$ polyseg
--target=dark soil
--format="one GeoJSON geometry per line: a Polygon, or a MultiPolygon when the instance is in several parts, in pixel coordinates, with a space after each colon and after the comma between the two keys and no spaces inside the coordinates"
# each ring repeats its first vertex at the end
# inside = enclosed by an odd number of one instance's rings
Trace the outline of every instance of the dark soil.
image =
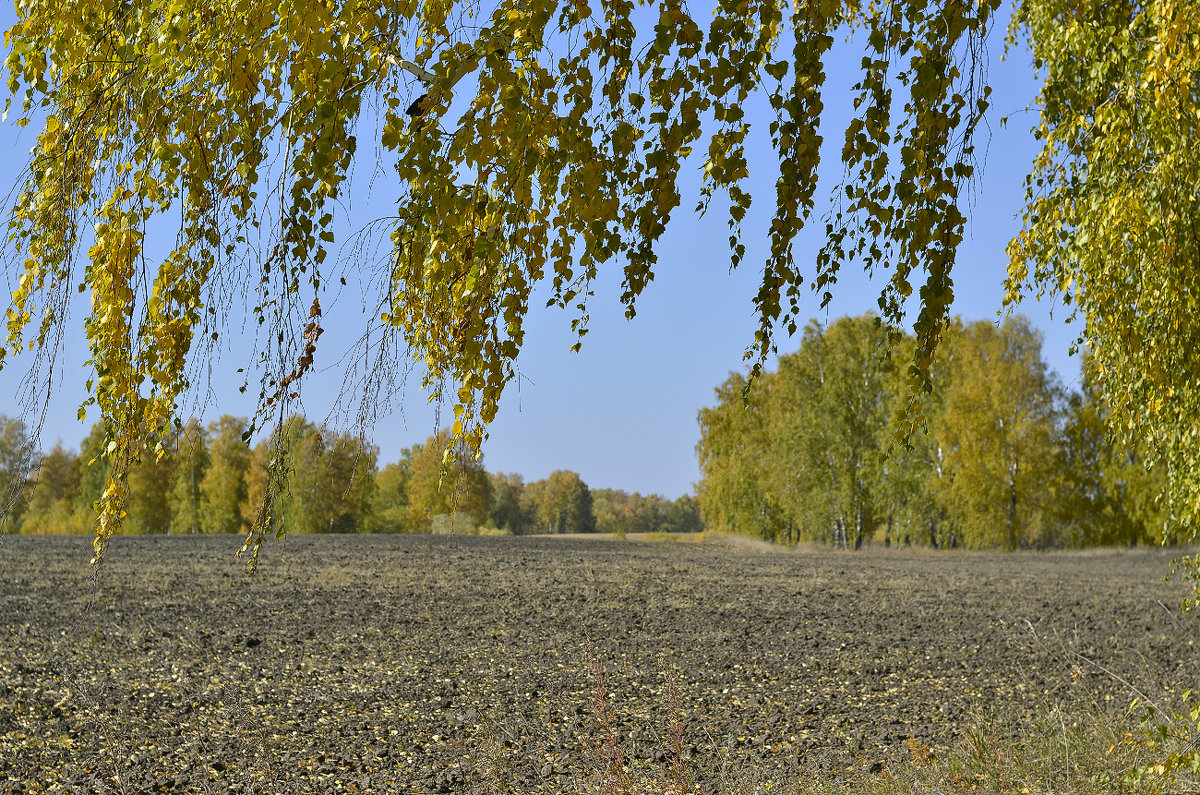
{"type": "Polygon", "coordinates": [[[641,543],[598,540],[431,537],[294,537],[268,547],[259,576],[246,579],[232,538],[123,538],[113,545],[93,591],[87,539],[0,538],[0,792],[593,792],[615,753],[633,772],[684,770],[715,790],[723,777],[783,778],[877,769],[914,754],[939,754],[983,713],[1016,727],[1031,725],[1056,703],[1122,710],[1140,689],[1197,685],[1197,617],[1179,612],[1183,584],[1161,582],[1171,556],[1159,551],[997,555],[914,552],[787,552],[729,543],[641,543]]]}

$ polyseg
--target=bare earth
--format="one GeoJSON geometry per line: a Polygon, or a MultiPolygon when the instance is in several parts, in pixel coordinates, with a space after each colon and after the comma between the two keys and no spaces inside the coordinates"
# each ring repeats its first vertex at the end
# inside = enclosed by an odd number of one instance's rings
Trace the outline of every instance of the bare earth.
{"type": "Polygon", "coordinates": [[[981,710],[1027,726],[1056,702],[1124,708],[1138,689],[1200,685],[1198,616],[1179,613],[1184,584],[1161,582],[1172,555],[1159,551],[995,555],[876,550],[861,553],[791,552],[733,543],[642,543],[579,538],[296,537],[268,546],[260,575],[246,580],[233,538],[137,538],[115,542],[93,590],[87,539],[0,537],[0,792],[583,792],[593,788],[606,758],[598,692],[613,713],[609,724],[629,764],[647,770],[670,763],[674,739],[670,690],[676,695],[679,734],[688,763],[708,789],[731,769],[770,779],[876,769],[912,754],[936,754],[956,741],[981,710]]]}

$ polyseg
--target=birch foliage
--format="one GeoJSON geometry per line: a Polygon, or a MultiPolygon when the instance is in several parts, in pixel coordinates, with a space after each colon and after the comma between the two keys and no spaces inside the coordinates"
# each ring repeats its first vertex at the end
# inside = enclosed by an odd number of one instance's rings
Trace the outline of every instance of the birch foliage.
{"type": "Polygon", "coordinates": [[[1079,341],[1090,351],[1089,365],[1109,414],[1109,428],[1125,447],[1143,452],[1148,463],[1166,475],[1166,522],[1192,538],[1200,524],[1200,167],[1200,8],[1193,0],[1040,1],[1019,4],[1012,35],[1028,41],[1043,79],[1036,132],[1044,144],[1028,180],[1023,232],[1010,244],[1009,302],[1031,292],[1056,294],[1084,321],[1079,341]]]}

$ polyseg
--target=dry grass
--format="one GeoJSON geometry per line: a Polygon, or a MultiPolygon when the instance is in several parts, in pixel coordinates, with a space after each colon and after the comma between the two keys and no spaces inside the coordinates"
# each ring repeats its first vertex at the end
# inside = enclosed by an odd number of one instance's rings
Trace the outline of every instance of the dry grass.
{"type": "Polygon", "coordinates": [[[916,747],[907,763],[876,775],[857,775],[842,779],[800,783],[779,790],[794,795],[948,795],[962,793],[996,793],[1000,795],[1081,795],[1195,792],[1194,782],[1140,777],[1133,771],[1158,763],[1157,755],[1142,742],[1137,724],[1126,715],[1105,715],[1092,712],[1075,713],[1056,706],[1044,713],[1042,722],[1032,731],[1016,732],[995,717],[979,716],[963,741],[943,758],[932,758],[916,747]]]}
{"type": "MultiPolygon", "coordinates": [[[[1154,746],[1132,716],[1073,713],[1058,707],[1048,710],[1036,730],[1018,732],[993,716],[978,715],[965,740],[946,754],[935,758],[927,748],[912,746],[907,761],[875,772],[866,769],[799,777],[793,780],[767,779],[752,769],[695,770],[681,757],[654,769],[634,767],[609,732],[596,744],[597,768],[605,771],[597,786],[582,786],[576,791],[610,795],[687,795],[702,791],[730,795],[957,795],[992,793],[996,795],[1144,795],[1200,792],[1194,775],[1155,776],[1154,769],[1162,762],[1163,748],[1154,746]],[[707,783],[703,791],[696,786],[697,779],[707,783]]],[[[612,709],[600,699],[598,710],[612,709]]]]}

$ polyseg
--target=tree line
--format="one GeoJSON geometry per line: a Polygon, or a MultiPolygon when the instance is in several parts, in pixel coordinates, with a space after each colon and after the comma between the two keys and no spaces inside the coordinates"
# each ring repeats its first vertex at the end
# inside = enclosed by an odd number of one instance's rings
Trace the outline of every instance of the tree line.
{"type": "MultiPolygon", "coordinates": [[[[446,457],[453,440],[449,429],[402,450],[398,461],[378,466],[378,448],[359,435],[337,432],[294,415],[252,448],[246,445],[247,420],[226,415],[206,425],[194,419],[156,445],[163,453],[130,468],[125,533],[245,533],[258,519],[274,472],[282,473],[268,530],[294,532],[469,533],[487,529],[511,534],[697,532],[706,528],[788,543],[815,541],[852,549],[868,544],[1007,549],[1127,545],[1172,541],[1167,512],[1158,501],[1165,479],[1143,450],[1113,444],[1106,435],[1107,409],[1096,386],[1092,364],[1086,362],[1078,390],[1065,389],[1042,358],[1040,334],[1021,316],[998,323],[953,321],[941,341],[933,388],[913,407],[911,373],[902,365],[916,341],[870,314],[805,327],[798,351],[779,357],[777,369],[750,380],[735,372],[716,389],[717,405],[700,410],[698,495],[675,499],[590,487],[569,469],[529,483],[516,473],[490,473],[465,449],[446,457]],[[926,427],[904,437],[896,430],[915,408],[926,427]]],[[[0,533],[94,533],[98,497],[105,485],[105,432],[97,423],[75,453],[58,443],[47,453],[36,452],[22,421],[0,416],[0,476],[9,510],[0,523],[0,533]]]]}
{"type": "MultiPolygon", "coordinates": [[[[444,461],[451,434],[446,430],[401,451],[400,460],[378,467],[378,448],[359,435],[334,431],[298,416],[291,417],[252,448],[244,442],[248,420],[226,415],[206,425],[193,418],[179,430],[151,446],[163,450],[157,460],[147,457],[130,468],[127,508],[122,532],[133,534],[245,533],[259,518],[273,472],[283,473],[273,504],[270,530],[305,533],[473,533],[488,529],[513,534],[546,533],[591,533],[696,532],[701,530],[698,502],[688,495],[674,500],[611,489],[591,490],[576,471],[560,470],[529,484],[518,474],[486,472],[481,458],[455,456],[457,464],[448,472],[444,461]]],[[[0,485],[9,511],[0,511],[0,532],[36,534],[93,533],[108,468],[103,458],[106,435],[98,422],[75,452],[58,443],[48,452],[38,453],[23,422],[0,415],[0,485]]]]}
{"type": "Polygon", "coordinates": [[[701,438],[697,447],[702,475],[696,491],[705,519],[715,530],[786,542],[815,541],[853,549],[869,543],[1003,549],[1130,545],[1171,540],[1158,499],[1164,484],[1161,469],[1149,466],[1143,451],[1110,443],[1105,432],[1107,409],[1095,385],[1094,368],[1085,362],[1080,389],[1066,390],[1042,359],[1040,334],[1021,316],[1000,323],[952,321],[933,364],[933,388],[913,406],[912,368],[900,366],[916,341],[869,314],[805,327],[799,350],[779,358],[777,369],[750,381],[736,372],[716,389],[717,405],[700,411],[701,438]],[[924,417],[924,427],[906,436],[896,430],[914,408],[924,417]]]}

